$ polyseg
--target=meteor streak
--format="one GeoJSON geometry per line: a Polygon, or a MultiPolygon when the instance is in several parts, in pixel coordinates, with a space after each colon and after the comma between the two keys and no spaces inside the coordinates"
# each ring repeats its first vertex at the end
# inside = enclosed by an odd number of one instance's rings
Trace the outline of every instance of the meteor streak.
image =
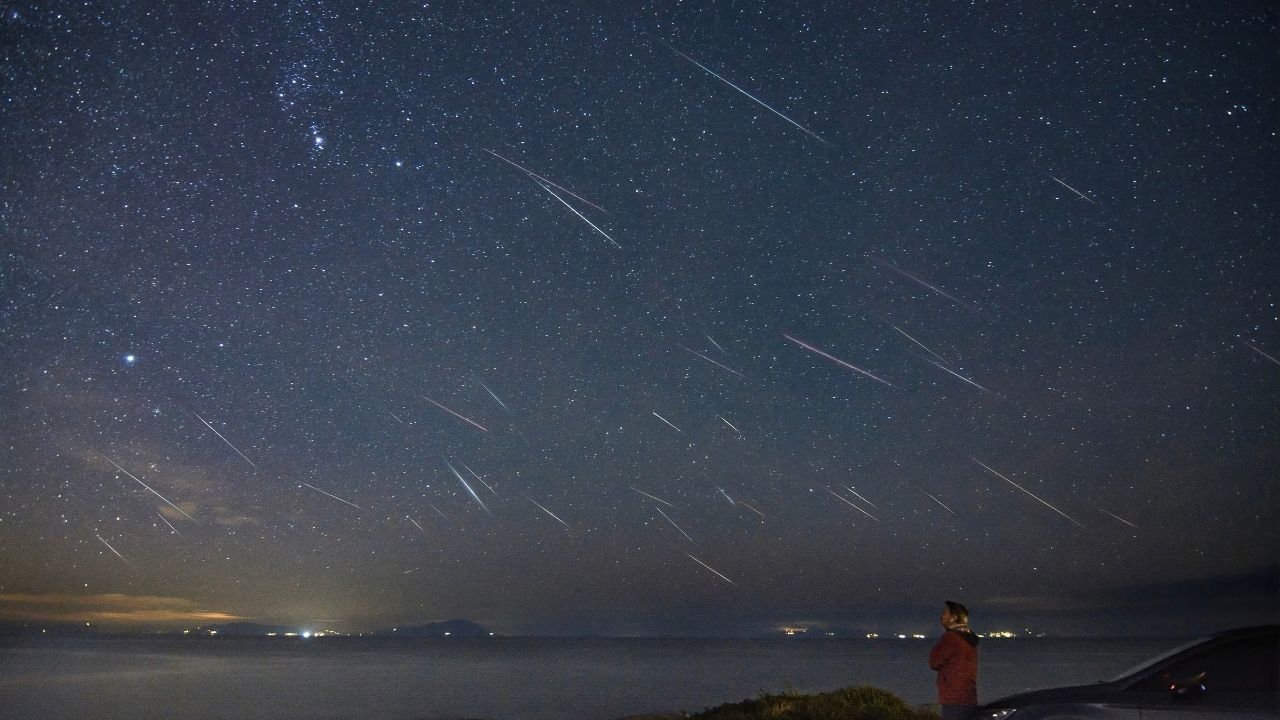
{"type": "Polygon", "coordinates": [[[943,503],[936,497],[932,494],[922,488],[918,488],[928,496],[936,503],[941,506],[953,515],[957,514],[953,510],[943,503]]]}
{"type": "Polygon", "coordinates": [[[442,512],[435,506],[429,503],[429,507],[430,507],[438,514],[444,519],[448,519],[446,515],[442,512]]]}
{"type": "Polygon", "coordinates": [[[575,208],[564,200],[546,185],[540,181],[535,179],[535,182],[545,191],[551,195],[601,235],[619,249],[623,247],[619,244],[610,236],[593,223],[575,208]]]}
{"type": "Polygon", "coordinates": [[[872,507],[879,509],[876,505],[858,493],[850,486],[845,487],[855,496],[872,507]]]}
{"type": "Polygon", "coordinates": [[[971,380],[963,376],[962,376],[939,363],[931,360],[927,361],[948,373],[981,390],[988,393],[995,394],[991,391],[971,380]]]}
{"type": "Polygon", "coordinates": [[[677,343],[677,346],[686,351],[715,365],[736,376],[745,378],[744,374],[726,366],[719,362],[703,354],[693,350],[681,344],[677,343]]]}
{"type": "Polygon", "coordinates": [[[739,501],[738,504],[746,507],[758,515],[763,519],[765,517],[763,513],[750,504],[744,501],[739,501]]]}
{"type": "Polygon", "coordinates": [[[863,369],[859,368],[804,342],[784,333],[783,337],[792,342],[816,354],[844,367],[848,368],[888,386],[894,387],[892,384],[863,369]]]}
{"type": "Polygon", "coordinates": [[[508,412],[511,412],[510,408],[491,390],[482,382],[477,381],[480,385],[502,408],[508,412]]]}
{"type": "Polygon", "coordinates": [[[713,338],[709,335],[704,334],[707,339],[719,350],[723,353],[728,354],[726,350],[713,338]]]}
{"type": "Polygon", "coordinates": [[[305,482],[300,482],[300,484],[305,486],[322,494],[339,501],[352,507],[363,511],[363,508],[335,495],[327,492],[305,482]]]}
{"type": "Polygon", "coordinates": [[[388,409],[384,407],[383,410],[398,422],[403,425],[408,425],[400,417],[388,409]]]}
{"type": "Polygon", "coordinates": [[[161,520],[171,529],[173,533],[181,535],[181,534],[161,513],[157,513],[161,520]]]}
{"type": "Polygon", "coordinates": [[[725,497],[728,502],[732,505],[736,505],[737,504],[721,487],[717,487],[718,492],[725,497]]]}
{"type": "Polygon", "coordinates": [[[1260,355],[1274,363],[1280,366],[1280,360],[1278,360],[1247,341],[1240,339],[1244,344],[1260,355]]]}
{"type": "Polygon", "coordinates": [[[527,495],[524,497],[544,512],[563,525],[568,529],[571,529],[570,526],[548,509],[527,495]]]}
{"type": "Polygon", "coordinates": [[[720,419],[727,425],[737,433],[741,436],[741,432],[739,429],[726,419],[722,416],[718,415],[716,416],[720,419]]]}
{"type": "Polygon", "coordinates": [[[630,489],[638,493],[655,501],[663,504],[673,508],[676,506],[671,503],[662,499],[643,491],[636,489],[633,485],[630,489]]]}
{"type": "Polygon", "coordinates": [[[492,494],[497,495],[496,491],[480,476],[465,463],[461,463],[468,472],[480,482],[488,489],[490,490],[492,494]]]}
{"type": "Polygon", "coordinates": [[[713,573],[730,584],[737,586],[734,582],[721,573],[697,558],[689,554],[686,555],[700,565],[713,573]]]}
{"type": "Polygon", "coordinates": [[[234,445],[228,440],[201,416],[193,411],[197,418],[209,428],[213,432],[226,444],[241,457],[252,466],[255,470],[259,470],[258,466],[246,456],[234,445]]]}
{"type": "Polygon", "coordinates": [[[413,518],[409,516],[405,517],[421,531],[425,533],[424,528],[413,518]]]}
{"type": "Polygon", "coordinates": [[[452,465],[447,459],[444,459],[446,466],[464,486],[467,491],[472,497],[488,515],[493,516],[487,507],[463,477],[452,465]]]}
{"type": "Polygon", "coordinates": [[[1137,529],[1137,526],[1131,522],[1112,513],[1102,508],[1097,508],[1102,512],[1107,515],[1133,528],[1137,529]]]}
{"type": "Polygon", "coordinates": [[[907,333],[896,326],[891,326],[899,333],[918,346],[939,360],[945,363],[947,360],[939,355],[907,333]]]}
{"type": "Polygon", "coordinates": [[[103,543],[107,547],[118,557],[127,564],[131,564],[108,542],[99,535],[95,533],[95,537],[103,543]]]}
{"type": "Polygon", "coordinates": [[[651,411],[653,415],[669,426],[676,430],[678,432],[682,432],[679,428],[664,418],[656,412],[651,411]]]}
{"type": "Polygon", "coordinates": [[[929,289],[938,294],[951,300],[972,312],[978,312],[977,308],[972,304],[961,300],[947,293],[922,279],[883,260],[877,258],[876,262],[889,269],[929,289]]]}
{"type": "Polygon", "coordinates": [[[570,190],[551,181],[545,177],[540,175],[497,153],[486,148],[481,149],[520,170],[535,179],[557,188],[600,211],[608,213],[605,209],[586,199],[570,190]]]}
{"type": "Polygon", "coordinates": [[[158,497],[167,504],[192,521],[196,523],[195,519],[173,503],[121,466],[109,457],[103,456],[109,462],[119,470],[129,477],[137,482],[150,492],[158,497]]]}
{"type": "Polygon", "coordinates": [[[422,398],[441,409],[468,423],[482,431],[487,432],[487,429],[470,419],[454,411],[440,403],[424,395],[422,398]]]}
{"type": "Polygon", "coordinates": [[[1092,199],[1056,177],[1051,176],[1051,178],[1067,189],[1094,205],[1098,207],[1098,203],[1092,199]]]}
{"type": "Polygon", "coordinates": [[[655,505],[654,508],[656,510],[674,527],[687,539],[692,543],[696,544],[694,540],[659,507],[655,505]]]}
{"type": "Polygon", "coordinates": [[[835,497],[849,505],[874,521],[879,522],[879,520],[869,513],[851,501],[835,492],[828,487],[823,486],[827,491],[835,497]]]}
{"type": "Polygon", "coordinates": [[[691,57],[683,53],[664,41],[657,40],[669,49],[729,86],[813,138],[831,148],[831,143],[801,125],[764,102],[710,69],[691,57]]]}
{"type": "Polygon", "coordinates": [[[972,458],[975,462],[989,471],[1038,501],[1079,527],[1083,527],[1083,525],[1046,501],[1037,496],[1010,479],[974,457],[972,458]]]}

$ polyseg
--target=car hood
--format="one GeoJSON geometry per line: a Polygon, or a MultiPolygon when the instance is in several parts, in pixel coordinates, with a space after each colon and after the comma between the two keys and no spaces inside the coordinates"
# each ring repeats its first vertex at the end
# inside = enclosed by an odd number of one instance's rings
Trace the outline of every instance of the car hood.
{"type": "Polygon", "coordinates": [[[1044,704],[1077,703],[1101,703],[1111,701],[1122,686],[1117,682],[1099,682],[1094,684],[1060,687],[1031,691],[1008,696],[986,704],[982,707],[995,709],[1005,707],[1044,704]]]}

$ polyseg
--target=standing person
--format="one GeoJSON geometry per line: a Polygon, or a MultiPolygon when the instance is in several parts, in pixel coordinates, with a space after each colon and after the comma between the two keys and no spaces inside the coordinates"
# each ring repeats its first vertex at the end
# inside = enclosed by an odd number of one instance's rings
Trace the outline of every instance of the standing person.
{"type": "Polygon", "coordinates": [[[945,631],[940,639],[930,652],[929,665],[937,674],[938,699],[942,709],[942,720],[968,720],[977,705],[978,636],[968,626],[968,612],[964,605],[947,600],[941,615],[941,623],[945,631]]]}

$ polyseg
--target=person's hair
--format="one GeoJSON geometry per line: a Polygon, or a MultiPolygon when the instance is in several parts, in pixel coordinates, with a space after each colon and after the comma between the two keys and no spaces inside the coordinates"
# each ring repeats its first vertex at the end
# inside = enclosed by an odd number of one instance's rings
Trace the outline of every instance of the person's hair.
{"type": "Polygon", "coordinates": [[[945,604],[948,611],[959,624],[968,624],[968,612],[966,607],[962,604],[948,600],[945,604]]]}

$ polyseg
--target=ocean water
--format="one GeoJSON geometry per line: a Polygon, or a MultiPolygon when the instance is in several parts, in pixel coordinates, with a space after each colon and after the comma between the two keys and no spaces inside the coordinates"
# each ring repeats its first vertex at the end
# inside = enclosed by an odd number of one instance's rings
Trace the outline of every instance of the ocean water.
{"type": "MultiPolygon", "coordinates": [[[[822,692],[853,684],[869,684],[892,691],[915,705],[934,701],[933,676],[925,661],[933,640],[764,639],[760,640],[582,639],[441,639],[437,640],[131,637],[127,638],[45,638],[0,640],[0,718],[61,720],[236,719],[361,720],[455,720],[477,718],[500,720],[609,720],[643,712],[697,710],[758,695],[762,691],[822,692]]],[[[1177,640],[987,639],[981,649],[980,694],[982,701],[1033,688],[1105,680],[1175,645],[1177,640]]]]}

